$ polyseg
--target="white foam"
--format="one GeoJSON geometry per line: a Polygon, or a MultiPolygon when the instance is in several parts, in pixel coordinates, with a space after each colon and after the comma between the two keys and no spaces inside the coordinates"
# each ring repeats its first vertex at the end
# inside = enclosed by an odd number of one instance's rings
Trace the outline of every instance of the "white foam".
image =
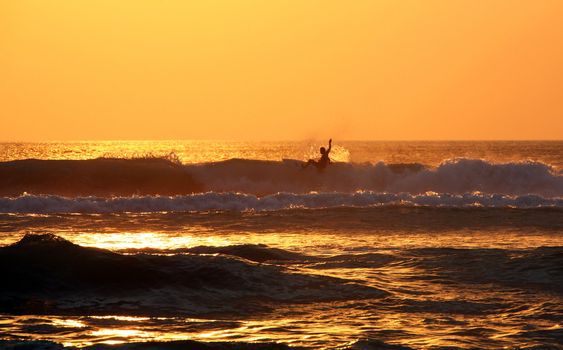
{"type": "Polygon", "coordinates": [[[324,172],[319,172],[313,167],[302,169],[299,162],[276,162],[241,160],[193,165],[186,165],[186,170],[202,183],[206,191],[222,192],[227,191],[250,193],[261,195],[281,192],[304,193],[312,191],[333,192],[352,192],[360,190],[396,193],[407,192],[411,194],[420,194],[430,191],[442,193],[464,194],[477,191],[485,193],[498,193],[514,195],[536,194],[545,197],[554,197],[563,196],[563,173],[545,164],[531,161],[510,163],[494,163],[477,159],[458,159],[445,161],[436,168],[426,168],[420,165],[399,164],[395,165],[383,163],[372,164],[336,163],[326,168],[324,172]]]}
{"type": "Polygon", "coordinates": [[[312,209],[347,207],[361,208],[379,206],[419,206],[464,208],[469,207],[502,208],[510,207],[519,208],[541,208],[546,207],[563,208],[563,198],[547,198],[536,195],[525,195],[517,196],[498,194],[468,193],[460,195],[456,194],[440,194],[431,192],[418,195],[406,193],[383,193],[368,191],[361,191],[352,193],[310,193],[306,194],[280,193],[259,197],[254,195],[239,193],[219,193],[213,192],[180,196],[149,196],[108,198],[88,197],[68,198],[50,195],[26,195],[14,198],[0,198],[0,213],[99,213],[144,212],[229,211],[270,211],[299,208],[312,209]]]}

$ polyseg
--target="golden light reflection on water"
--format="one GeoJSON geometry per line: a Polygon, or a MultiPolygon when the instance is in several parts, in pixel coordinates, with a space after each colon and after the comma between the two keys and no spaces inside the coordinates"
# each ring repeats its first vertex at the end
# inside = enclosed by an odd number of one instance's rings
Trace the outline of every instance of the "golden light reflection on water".
{"type": "Polygon", "coordinates": [[[164,250],[168,249],[189,248],[199,246],[214,246],[218,247],[242,244],[264,245],[271,247],[317,255],[324,255],[328,256],[342,253],[343,243],[344,248],[369,251],[375,249],[408,249],[421,247],[430,248],[438,248],[449,247],[455,248],[512,249],[527,249],[545,246],[556,246],[561,244],[562,238],[559,232],[535,234],[526,233],[524,239],[521,232],[441,232],[434,235],[430,233],[418,234],[410,232],[399,232],[392,234],[377,234],[361,232],[333,233],[304,231],[286,232],[246,232],[242,231],[226,234],[195,228],[197,229],[181,232],[161,232],[157,231],[93,233],[87,232],[65,232],[60,235],[79,245],[115,250],[138,249],[148,248],[164,250]],[[495,241],[490,239],[491,235],[496,235],[495,241]]]}
{"type": "Polygon", "coordinates": [[[104,339],[99,342],[100,343],[110,344],[110,345],[123,343],[131,341],[140,341],[148,339],[155,339],[154,335],[149,332],[141,331],[136,329],[118,328],[112,328],[110,329],[101,329],[93,331],[87,335],[94,337],[100,338],[104,339]]]}
{"type": "Polygon", "coordinates": [[[172,231],[118,231],[101,228],[92,232],[75,229],[64,230],[60,229],[50,230],[46,227],[37,231],[9,232],[0,233],[0,247],[19,241],[27,233],[41,233],[50,232],[79,245],[114,250],[141,250],[145,248],[153,250],[169,250],[202,246],[223,246],[243,244],[260,244],[275,248],[315,255],[326,256],[341,254],[343,250],[352,249],[356,252],[387,249],[408,249],[421,247],[434,248],[451,247],[455,248],[510,249],[528,249],[546,246],[560,246],[563,239],[558,231],[549,232],[493,231],[460,231],[431,233],[426,231],[422,233],[401,231],[391,233],[387,232],[358,232],[350,231],[337,233],[321,231],[316,232],[295,230],[291,231],[245,232],[244,230],[223,232],[205,227],[196,226],[188,228],[180,227],[172,231]]]}
{"type": "Polygon", "coordinates": [[[90,318],[95,319],[99,319],[103,320],[112,319],[120,321],[125,321],[136,322],[145,321],[151,319],[148,317],[131,316],[113,315],[106,315],[104,316],[90,316],[90,318]]]}
{"type": "MultiPolygon", "coordinates": [[[[170,140],[154,141],[142,140],[132,141],[90,141],[27,143],[0,143],[0,161],[19,159],[89,159],[103,157],[129,158],[148,155],[165,156],[172,152],[180,158],[183,163],[197,163],[226,160],[234,158],[266,160],[298,159],[303,160],[319,157],[319,146],[326,146],[327,140],[311,141],[289,141],[255,142],[208,140],[170,140]]],[[[456,157],[463,157],[505,162],[531,159],[544,162],[559,168],[563,166],[560,149],[561,141],[545,142],[515,142],[511,141],[485,142],[413,141],[344,141],[335,139],[331,158],[336,161],[410,163],[415,162],[432,165],[437,165],[444,160],[456,157]]]]}
{"type": "Polygon", "coordinates": [[[118,344],[147,341],[170,341],[187,339],[205,342],[237,341],[250,342],[281,342],[292,345],[302,345],[321,344],[328,338],[335,337],[340,338],[342,343],[349,339],[354,339],[361,335],[361,330],[352,325],[342,324],[329,324],[322,322],[307,322],[304,328],[303,320],[287,318],[276,320],[244,321],[237,321],[238,326],[221,329],[207,329],[187,331],[181,327],[161,327],[153,325],[146,325],[145,322],[158,320],[166,322],[172,321],[181,324],[187,324],[191,326],[201,324],[214,328],[213,322],[223,324],[221,320],[185,318],[168,318],[162,317],[156,318],[128,316],[83,316],[79,318],[66,318],[62,316],[0,316],[9,318],[0,321],[0,323],[29,323],[41,319],[43,323],[58,327],[64,335],[53,334],[45,337],[45,335],[20,333],[19,335],[31,339],[47,339],[61,343],[66,346],[76,346],[81,347],[96,344],[118,344]],[[123,326],[114,325],[108,326],[96,325],[96,320],[111,320],[124,322],[123,326]]]}
{"type": "MultiPolygon", "coordinates": [[[[522,323],[506,322],[503,314],[473,315],[438,313],[411,313],[389,312],[386,305],[375,305],[371,308],[355,309],[347,302],[340,303],[321,303],[315,306],[298,306],[294,309],[281,310],[277,318],[250,320],[227,321],[210,319],[120,316],[87,316],[75,317],[53,316],[0,316],[0,324],[7,332],[21,324],[40,323],[57,327],[60,331],[47,334],[42,334],[10,331],[12,335],[33,339],[47,339],[62,343],[66,346],[89,346],[97,343],[114,344],[148,341],[193,340],[207,342],[224,341],[259,342],[280,342],[296,346],[311,346],[321,349],[331,349],[365,338],[380,339],[386,334],[409,334],[389,343],[395,343],[400,339],[399,344],[416,348],[426,348],[434,346],[459,346],[465,342],[464,334],[475,330],[477,335],[481,334],[482,345],[487,344],[492,348],[501,348],[514,343],[523,330],[532,326],[522,323]],[[299,317],[288,317],[286,313],[294,313],[299,309],[308,314],[307,318],[299,317]],[[487,327],[489,335],[482,334],[483,327],[487,327]]],[[[547,322],[541,322],[534,325],[534,329],[551,331],[561,329],[560,325],[547,322]]]]}
{"type": "Polygon", "coordinates": [[[191,236],[183,237],[168,237],[168,239],[163,239],[162,235],[154,232],[122,232],[120,233],[109,233],[101,235],[79,234],[74,237],[75,244],[76,243],[83,246],[90,246],[107,249],[117,250],[131,248],[135,249],[142,248],[147,248],[162,249],[177,245],[186,246],[190,246],[193,244],[193,240],[191,236]]]}
{"type": "MultiPolygon", "coordinates": [[[[74,227],[68,221],[55,228],[50,226],[50,219],[56,215],[30,214],[30,218],[38,221],[45,220],[45,224],[34,226],[28,230],[55,233],[79,245],[115,250],[150,248],[160,250],[206,246],[224,246],[238,244],[261,244],[317,257],[329,257],[349,254],[349,267],[318,268],[296,264],[291,267],[293,271],[348,279],[391,292],[394,298],[388,302],[383,300],[322,303],[311,305],[285,305],[264,319],[238,319],[222,320],[210,319],[122,316],[0,316],[1,332],[28,339],[49,339],[70,346],[85,346],[97,343],[116,344],[127,342],[154,340],[159,341],[189,339],[207,341],[278,341],[290,344],[323,347],[349,343],[360,338],[382,339],[386,334],[398,334],[394,341],[415,347],[445,346],[467,344],[467,334],[471,331],[498,347],[517,344],[513,339],[531,328],[541,331],[561,329],[560,325],[549,319],[541,320],[542,307],[563,302],[560,297],[534,294],[529,297],[511,289],[497,290],[491,284],[468,286],[452,283],[440,283],[438,274],[433,274],[432,268],[423,271],[404,262],[362,267],[361,255],[375,252],[393,255],[399,250],[434,247],[523,249],[563,245],[560,232],[551,231],[539,232],[511,230],[470,230],[425,232],[421,234],[409,231],[379,232],[376,225],[370,232],[335,229],[328,232],[314,231],[305,227],[282,232],[254,230],[250,233],[236,227],[222,231],[212,226],[176,226],[166,230],[166,222],[158,222],[151,231],[143,224],[155,216],[132,215],[125,230],[102,216],[88,215],[74,227]],[[469,304],[487,305],[502,302],[526,307],[499,312],[486,310],[480,315],[466,312],[469,304]],[[92,221],[90,230],[81,228],[85,221],[92,221]],[[44,329],[28,326],[47,325],[44,329]]],[[[174,152],[186,163],[213,161],[237,158],[279,160],[283,158],[305,159],[318,157],[318,147],[324,143],[246,143],[207,141],[119,142],[109,141],[66,144],[38,144],[34,147],[16,147],[0,153],[4,160],[21,158],[84,159],[104,156],[125,158],[153,154],[159,156],[174,152]]],[[[444,159],[460,155],[499,161],[520,160],[529,155],[505,151],[503,146],[492,151],[475,144],[457,144],[455,150],[450,143],[352,143],[334,146],[333,160],[411,162],[415,161],[435,165],[444,159]]],[[[5,229],[0,235],[0,245],[14,243],[27,232],[5,229]]],[[[535,154],[529,157],[553,164],[561,164],[561,151],[550,154],[535,154]]],[[[120,215],[119,220],[130,219],[120,215]]]]}
{"type": "MultiPolygon", "coordinates": [[[[123,141],[85,141],[63,142],[27,143],[0,143],[0,161],[4,161],[16,159],[90,159],[102,157],[131,158],[150,156],[167,157],[171,154],[178,157],[182,163],[197,163],[226,160],[235,158],[242,159],[269,160],[296,159],[305,160],[319,157],[319,146],[326,146],[326,141],[257,142],[211,140],[173,140],[153,141],[149,140],[123,141]]],[[[350,161],[350,151],[341,143],[334,146],[330,156],[334,161],[345,162],[350,161]]]]}
{"type": "Polygon", "coordinates": [[[201,245],[218,246],[230,245],[230,241],[221,237],[211,236],[198,237],[190,235],[172,235],[160,232],[121,232],[119,233],[93,234],[85,233],[80,233],[72,236],[72,241],[79,245],[114,250],[139,249],[147,248],[159,250],[182,248],[188,248],[201,245]]]}
{"type": "Polygon", "coordinates": [[[83,328],[88,326],[83,322],[83,321],[75,319],[63,319],[53,318],[51,323],[55,326],[63,327],[68,328],[83,328]]]}
{"type": "MultiPolygon", "coordinates": [[[[330,261],[336,265],[319,269],[313,265],[292,264],[292,271],[347,279],[390,292],[393,298],[387,302],[383,300],[347,301],[298,305],[285,305],[268,318],[219,320],[211,319],[152,317],[140,317],[131,315],[66,317],[48,316],[5,316],[0,321],[3,329],[13,335],[38,339],[49,339],[70,346],[85,346],[97,343],[114,344],[145,341],[165,341],[189,339],[203,341],[279,341],[287,344],[330,348],[364,338],[380,339],[384,335],[408,331],[408,336],[401,336],[391,341],[414,347],[459,346],[467,341],[467,333],[474,329],[477,335],[497,347],[513,343],[530,324],[531,317],[542,313],[543,304],[553,303],[553,296],[539,295],[526,296],[510,288],[502,290],[490,285],[476,285],[466,288],[455,283],[440,283],[440,275],[434,275],[431,267],[424,270],[415,264],[416,256],[396,262],[391,261],[381,265],[362,266],[362,256],[376,251],[391,255],[401,252],[395,248],[377,249],[377,240],[374,235],[352,236],[293,233],[243,234],[223,236],[217,234],[196,236],[180,234],[176,236],[161,232],[116,232],[100,234],[78,233],[68,237],[76,243],[118,250],[132,248],[158,247],[164,249],[205,245],[217,246],[246,243],[262,243],[304,253],[321,252],[327,255],[341,254],[349,249],[348,254],[357,254],[357,259],[344,255],[346,265],[338,266],[338,259],[330,261]],[[492,301],[506,303],[522,303],[528,307],[518,311],[471,313],[465,311],[468,305],[486,305],[492,301]],[[65,331],[46,334],[26,333],[18,323],[44,323],[65,331]],[[487,329],[488,335],[480,335],[481,329],[487,329]]],[[[429,246],[428,235],[423,237],[408,236],[394,240],[394,244],[429,246]]],[[[560,328],[558,323],[534,319],[535,330],[556,330],[560,328]]],[[[454,241],[453,235],[445,235],[432,244],[443,246],[454,241]]],[[[473,235],[473,244],[477,246],[482,238],[473,235]]]]}
{"type": "MultiPolygon", "coordinates": [[[[408,248],[424,247],[523,248],[561,245],[561,233],[526,234],[524,238],[519,231],[485,232],[447,232],[416,234],[409,231],[383,234],[355,232],[342,233],[320,232],[231,232],[227,234],[198,227],[187,227],[170,232],[153,231],[93,232],[77,231],[55,232],[77,244],[114,250],[154,248],[162,250],[200,246],[224,246],[236,244],[261,244],[317,257],[330,257],[334,266],[319,268],[313,264],[291,264],[291,271],[348,279],[390,292],[394,299],[319,303],[299,305],[284,305],[265,318],[232,319],[227,320],[187,318],[141,317],[131,315],[66,317],[62,316],[0,316],[0,331],[29,339],[48,339],[70,346],[85,346],[98,343],[113,344],[146,341],[196,340],[203,341],[243,341],[247,342],[276,341],[289,344],[333,349],[363,338],[382,339],[387,334],[399,334],[389,342],[420,348],[435,346],[459,346],[466,343],[470,333],[497,348],[512,345],[530,328],[542,331],[560,329],[559,323],[536,318],[545,305],[561,301],[560,297],[541,295],[522,295],[520,291],[509,288],[503,290],[489,284],[466,286],[455,283],[441,283],[439,274],[435,274],[432,266],[423,269],[415,264],[417,256],[413,255],[396,262],[390,261],[380,265],[363,266],[362,257],[380,253],[384,255],[404,254],[408,248]],[[467,313],[468,305],[487,305],[493,303],[510,303],[527,306],[519,310],[467,313]],[[36,332],[26,330],[30,324],[45,324],[62,331],[36,332]],[[346,264],[338,265],[340,255],[346,264]]],[[[484,347],[482,342],[473,346],[484,347]]]]}

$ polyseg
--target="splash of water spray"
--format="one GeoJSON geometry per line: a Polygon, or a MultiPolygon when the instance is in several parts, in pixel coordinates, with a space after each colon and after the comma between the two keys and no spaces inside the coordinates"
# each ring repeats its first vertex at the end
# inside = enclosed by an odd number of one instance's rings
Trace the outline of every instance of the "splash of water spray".
{"type": "Polygon", "coordinates": [[[346,148],[342,146],[333,146],[330,153],[330,157],[332,161],[339,162],[349,162],[350,160],[350,151],[346,148]]]}
{"type": "MultiPolygon", "coordinates": [[[[331,149],[330,155],[330,159],[334,162],[350,162],[350,151],[346,148],[340,145],[333,145],[331,149]]],[[[310,144],[306,152],[304,152],[303,159],[304,160],[314,159],[317,160],[319,159],[321,155],[319,151],[320,146],[312,144],[310,144]]],[[[326,145],[323,147],[327,147],[326,145]]]]}

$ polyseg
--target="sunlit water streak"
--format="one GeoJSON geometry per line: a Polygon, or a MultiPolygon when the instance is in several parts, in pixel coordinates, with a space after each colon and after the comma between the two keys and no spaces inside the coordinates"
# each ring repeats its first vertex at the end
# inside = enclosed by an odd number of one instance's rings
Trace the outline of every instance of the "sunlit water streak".
{"type": "MultiPolygon", "coordinates": [[[[7,339],[46,339],[67,345],[82,346],[101,343],[110,344],[154,340],[161,341],[187,339],[203,341],[273,341],[316,348],[342,348],[361,339],[371,339],[418,348],[437,346],[465,348],[503,348],[559,345],[563,336],[563,305],[561,261],[563,242],[563,217],[560,209],[473,208],[467,209],[389,207],[385,208],[364,208],[298,209],[263,212],[254,211],[240,212],[226,211],[86,214],[75,213],[27,214],[0,214],[0,247],[15,243],[27,233],[53,233],[81,246],[107,249],[129,256],[222,256],[259,271],[271,267],[294,274],[334,277],[387,292],[383,297],[323,301],[261,301],[263,309],[256,310],[257,302],[242,300],[240,305],[225,305],[224,309],[173,315],[159,314],[159,309],[101,314],[74,311],[71,315],[1,315],[0,334],[7,339]],[[260,260],[264,252],[281,259],[260,260]],[[232,247],[251,247],[241,254],[232,247]]],[[[304,159],[315,157],[322,142],[250,143],[207,141],[91,142],[0,145],[0,160],[25,158],[80,159],[104,156],[131,157],[150,153],[160,155],[175,152],[185,164],[239,158],[273,160],[287,158],[304,159]]],[[[340,161],[418,162],[433,165],[452,157],[484,158],[490,161],[517,161],[532,159],[558,167],[562,166],[561,142],[479,142],[345,142],[338,144],[340,161]]],[[[319,288],[319,297],[329,289],[319,288]]]]}
{"type": "MultiPolygon", "coordinates": [[[[80,245],[101,247],[130,254],[144,251],[169,254],[178,249],[206,246],[224,247],[242,244],[259,244],[318,257],[333,258],[327,262],[280,262],[291,269],[309,274],[324,275],[357,281],[390,292],[391,296],[381,300],[350,301],[276,306],[275,313],[240,318],[223,315],[219,318],[199,317],[69,316],[3,316],[2,332],[13,337],[48,339],[69,345],[84,346],[96,343],[116,344],[133,341],[190,339],[206,341],[277,341],[290,344],[324,348],[340,346],[365,338],[382,339],[389,343],[398,343],[414,347],[449,346],[503,347],[520,343],[523,332],[540,331],[559,332],[563,297],[557,294],[532,293],[512,287],[502,287],[488,283],[481,285],[445,282],[447,278],[433,272],[434,267],[425,265],[426,258],[417,256],[416,249],[440,248],[493,249],[524,251],[544,246],[562,246],[561,231],[552,232],[511,229],[497,229],[486,231],[428,231],[424,232],[362,230],[343,232],[338,228],[309,231],[287,229],[280,231],[263,230],[241,232],[227,227],[211,229],[201,224],[192,226],[168,221],[166,231],[141,231],[143,221],[156,221],[155,226],[164,226],[167,220],[155,215],[132,215],[126,229],[123,225],[127,216],[121,215],[119,219],[99,215],[94,226],[84,231],[78,219],[68,216],[60,226],[66,226],[66,231],[54,228],[54,232],[80,245]],[[382,254],[389,257],[365,259],[371,254],[382,254]],[[543,316],[551,314],[554,318],[543,316]]],[[[1,239],[7,244],[21,238],[4,232],[1,239]]],[[[528,345],[543,342],[526,337],[528,345]]],[[[51,230],[49,226],[34,229],[43,232],[51,230]]],[[[42,216],[31,219],[41,221],[49,217],[42,216]]]]}
{"type": "MultiPolygon", "coordinates": [[[[271,160],[294,159],[305,160],[319,157],[319,146],[327,146],[327,141],[290,141],[254,142],[207,140],[165,140],[163,141],[88,141],[32,143],[0,143],[0,161],[34,158],[39,159],[89,159],[101,157],[113,157],[126,158],[150,155],[164,156],[174,152],[183,163],[197,163],[213,161],[219,161],[236,158],[245,159],[271,160]]],[[[563,156],[561,152],[563,141],[386,141],[350,141],[334,140],[334,152],[330,153],[334,161],[368,162],[407,163],[416,162],[434,166],[446,159],[461,157],[501,162],[520,161],[529,159],[546,163],[559,168],[563,167],[563,156]]]]}

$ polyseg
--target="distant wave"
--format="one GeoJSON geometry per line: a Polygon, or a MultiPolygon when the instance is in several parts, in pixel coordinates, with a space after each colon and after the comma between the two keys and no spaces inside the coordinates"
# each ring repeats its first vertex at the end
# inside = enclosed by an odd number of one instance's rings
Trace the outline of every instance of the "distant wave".
{"type": "Polygon", "coordinates": [[[35,159],[19,160],[0,163],[0,196],[16,196],[25,192],[37,194],[53,194],[67,196],[85,196],[89,195],[106,196],[128,196],[136,194],[146,195],[155,194],[166,195],[183,194],[197,192],[203,190],[202,186],[188,173],[182,165],[162,158],[114,159],[101,158],[86,160],[39,160],[35,159]]]}
{"type": "Polygon", "coordinates": [[[509,163],[494,163],[477,159],[457,159],[444,161],[434,169],[421,164],[353,163],[334,163],[321,173],[313,167],[303,169],[298,160],[266,161],[235,159],[219,162],[183,165],[158,158],[152,159],[35,160],[24,160],[0,163],[0,196],[17,196],[23,193],[60,195],[70,197],[87,196],[176,195],[209,192],[241,192],[261,196],[283,192],[303,194],[311,191],[353,193],[359,190],[392,193],[424,194],[428,191],[460,195],[475,192],[521,196],[533,194],[548,198],[563,197],[563,172],[543,163],[530,161],[509,163]]]}
{"type": "Polygon", "coordinates": [[[420,195],[385,193],[363,191],[352,193],[312,193],[306,194],[280,193],[259,197],[254,195],[239,193],[217,193],[213,192],[179,196],[147,196],[107,198],[99,197],[85,197],[71,198],[49,195],[26,195],[14,198],[0,198],[0,213],[111,213],[134,212],[191,212],[214,211],[272,211],[290,209],[317,209],[343,207],[354,207],[359,208],[381,206],[419,206],[455,208],[481,207],[490,208],[563,208],[563,198],[546,198],[536,195],[515,196],[495,194],[469,193],[460,195],[429,193],[420,195]]]}

